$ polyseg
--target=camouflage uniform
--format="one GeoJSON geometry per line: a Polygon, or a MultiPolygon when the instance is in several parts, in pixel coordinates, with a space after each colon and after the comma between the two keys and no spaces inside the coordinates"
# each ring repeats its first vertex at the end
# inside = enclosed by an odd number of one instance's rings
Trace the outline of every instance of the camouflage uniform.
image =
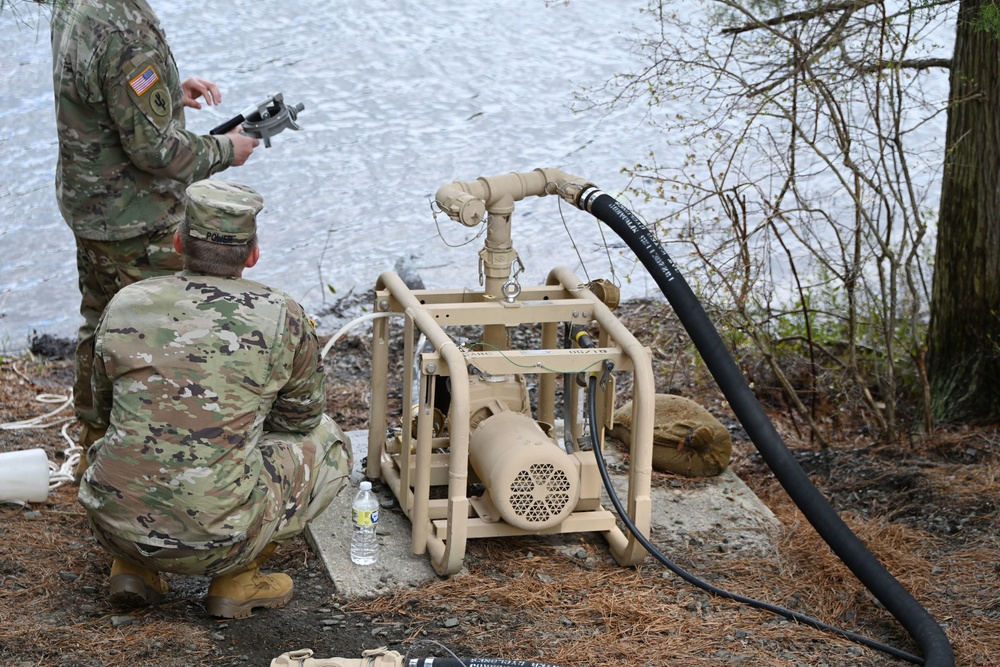
{"type": "MultiPolygon", "coordinates": [[[[98,424],[109,430],[90,450],[90,464],[80,484],[79,496],[101,541],[115,555],[153,570],[215,576],[247,563],[269,542],[280,542],[302,531],[344,485],[352,465],[349,440],[324,412],[325,400],[324,376],[314,327],[300,305],[285,293],[242,278],[183,273],[149,279],[124,287],[110,302],[96,331],[94,393],[98,424]]],[[[194,184],[187,214],[192,234],[217,243],[246,243],[246,235],[201,204],[200,194],[218,186],[221,198],[233,198],[232,186],[260,197],[244,186],[210,181],[194,184]]],[[[250,198],[251,211],[261,207],[250,198]]]]}
{"type": "Polygon", "coordinates": [[[53,72],[59,152],[56,174],[57,197],[62,214],[76,237],[81,310],[84,320],[79,332],[74,392],[77,412],[84,422],[93,424],[90,378],[94,328],[105,305],[121,287],[142,278],[173,273],[182,265],[171,245],[173,231],[184,215],[184,185],[227,168],[234,160],[233,144],[229,138],[194,134],[185,129],[180,75],[156,16],[145,0],[69,0],[53,4],[52,34],[53,72]]]}

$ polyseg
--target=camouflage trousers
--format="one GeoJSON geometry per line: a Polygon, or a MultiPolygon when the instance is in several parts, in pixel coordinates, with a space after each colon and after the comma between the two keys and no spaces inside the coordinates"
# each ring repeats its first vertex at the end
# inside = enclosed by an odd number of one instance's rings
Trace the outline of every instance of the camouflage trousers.
{"type": "Polygon", "coordinates": [[[76,414],[85,424],[92,425],[96,422],[91,384],[94,348],[94,336],[99,319],[109,301],[125,286],[146,278],[175,273],[182,269],[182,260],[173,247],[173,228],[118,241],[96,241],[76,237],[77,251],[78,284],[81,295],[80,313],[85,321],[79,328],[75,362],[74,399],[76,414]]]}
{"type": "Polygon", "coordinates": [[[324,511],[346,484],[353,465],[350,440],[332,419],[324,415],[321,425],[307,435],[272,432],[265,434],[258,446],[263,454],[264,466],[257,485],[266,486],[267,494],[263,500],[270,505],[262,510],[261,518],[248,532],[247,539],[233,544],[208,549],[180,548],[161,548],[135,543],[112,534],[101,527],[99,514],[88,512],[91,527],[98,541],[115,556],[154,571],[213,577],[228,572],[240,570],[257,557],[270,542],[280,543],[300,534],[313,519],[324,511]]]}

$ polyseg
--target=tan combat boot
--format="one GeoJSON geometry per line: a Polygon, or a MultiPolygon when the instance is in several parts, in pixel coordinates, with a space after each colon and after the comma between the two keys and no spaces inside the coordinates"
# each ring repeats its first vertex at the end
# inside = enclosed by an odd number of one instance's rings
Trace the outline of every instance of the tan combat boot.
{"type": "Polygon", "coordinates": [[[146,569],[121,559],[115,558],[112,566],[110,580],[110,594],[112,601],[120,604],[141,605],[159,604],[168,590],[167,584],[158,572],[146,569]]]}
{"type": "Polygon", "coordinates": [[[293,583],[290,577],[284,574],[264,574],[260,572],[259,566],[273,550],[272,546],[268,552],[257,557],[241,570],[220,575],[212,579],[206,600],[206,606],[209,614],[216,617],[240,619],[250,617],[253,609],[262,607],[269,608],[279,607],[291,600],[293,593],[293,583]]]}

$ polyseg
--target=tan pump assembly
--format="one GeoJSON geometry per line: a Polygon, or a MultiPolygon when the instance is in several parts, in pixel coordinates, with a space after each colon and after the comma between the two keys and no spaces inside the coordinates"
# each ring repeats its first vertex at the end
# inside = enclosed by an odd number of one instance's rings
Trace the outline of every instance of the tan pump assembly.
{"type": "Polygon", "coordinates": [[[602,483],[582,406],[583,390],[578,379],[597,373],[598,441],[603,446],[604,430],[611,428],[615,402],[615,373],[632,373],[632,440],[629,444],[628,514],[643,535],[649,530],[654,387],[649,350],[640,344],[611,312],[617,304],[616,291],[603,282],[587,285],[566,268],[552,268],[545,286],[522,286],[517,279],[524,268],[512,243],[511,222],[515,201],[554,194],[575,206],[586,181],[553,168],[538,170],[447,184],[436,192],[436,204],[451,218],[471,227],[486,221],[487,232],[479,263],[481,293],[464,289],[411,290],[395,272],[382,273],[376,285],[375,311],[386,316],[375,318],[372,354],[372,401],[366,475],[389,485],[412,524],[412,549],[415,554],[428,553],[439,575],[460,571],[469,539],[521,535],[602,532],[617,563],[637,565],[646,554],[642,545],[618,528],[615,514],[601,506],[602,483]],[[512,349],[509,333],[527,324],[541,328],[538,349],[512,349]],[[556,436],[557,381],[568,377],[561,399],[565,437],[562,446],[556,436]],[[592,346],[579,347],[565,331],[585,332],[592,346]],[[389,377],[390,360],[403,362],[401,377],[389,377]],[[477,342],[464,339],[470,329],[482,334],[477,342]]]}

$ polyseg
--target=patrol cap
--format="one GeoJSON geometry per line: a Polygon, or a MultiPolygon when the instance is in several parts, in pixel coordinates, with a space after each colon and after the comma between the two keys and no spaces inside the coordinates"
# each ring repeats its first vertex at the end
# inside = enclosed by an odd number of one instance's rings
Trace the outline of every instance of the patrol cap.
{"type": "Polygon", "coordinates": [[[186,208],[186,218],[191,236],[214,243],[225,245],[244,245],[252,239],[256,231],[256,214],[263,208],[264,198],[250,187],[241,184],[219,180],[207,179],[192,183],[186,190],[188,201],[186,208]]]}

